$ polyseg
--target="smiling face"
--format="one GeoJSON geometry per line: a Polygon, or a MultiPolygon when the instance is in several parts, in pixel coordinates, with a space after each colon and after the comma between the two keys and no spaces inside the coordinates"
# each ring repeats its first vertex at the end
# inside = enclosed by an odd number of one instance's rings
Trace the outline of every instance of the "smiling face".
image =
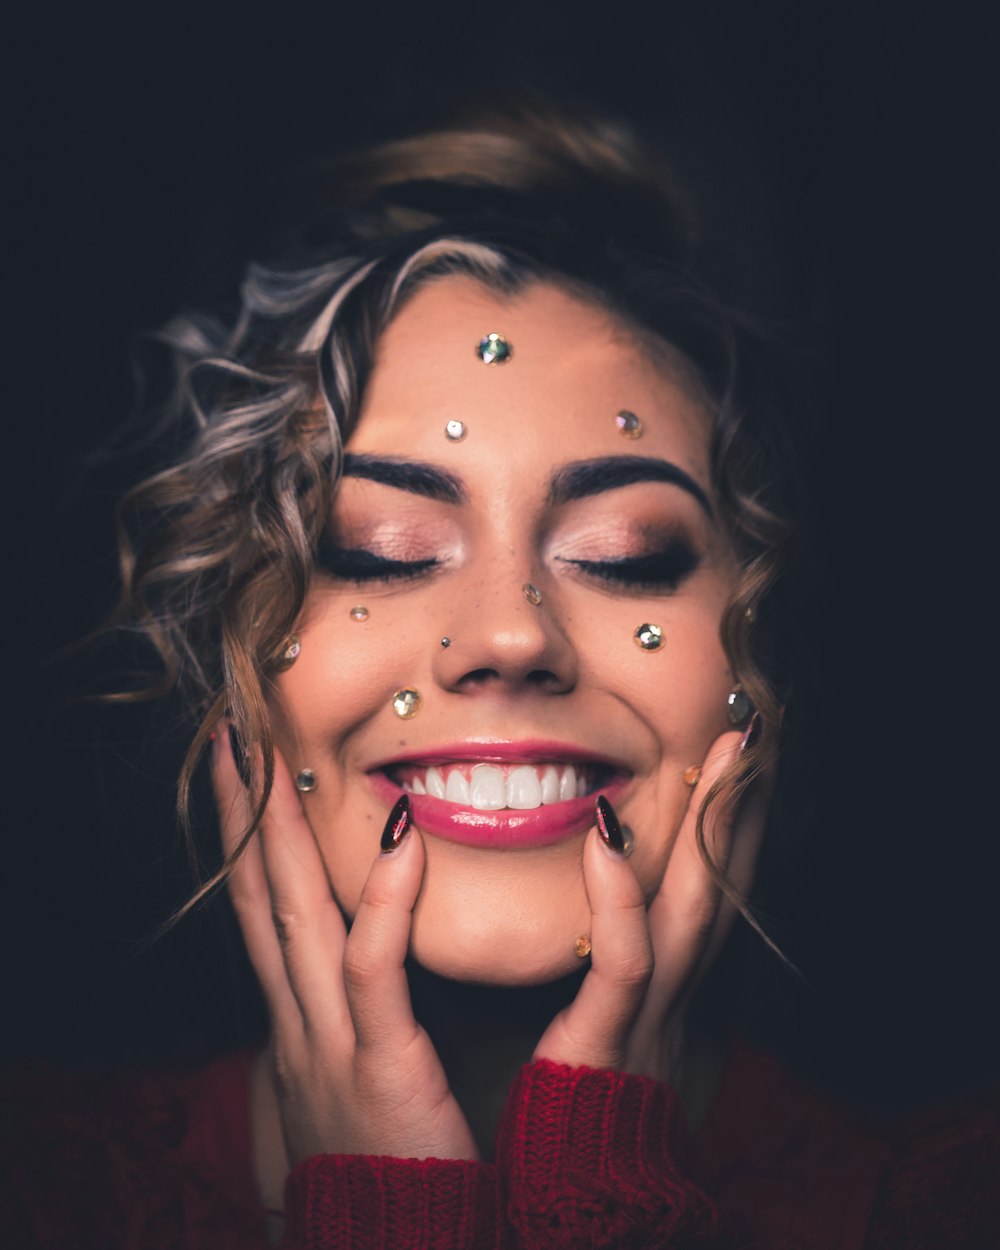
{"type": "Polygon", "coordinates": [[[275,682],[276,740],[293,770],[312,768],[318,787],[303,798],[337,897],[348,915],[354,910],[392,803],[406,788],[427,850],[426,874],[415,912],[412,951],[421,963],[440,974],[466,980],[523,985],[560,976],[578,966],[573,942],[590,928],[580,855],[598,792],[607,794],[636,837],[632,865],[650,899],[659,885],[691,793],[682,776],[727,726],[725,710],[732,679],[719,639],[719,622],[738,572],[709,490],[709,419],[689,389],[610,315],[550,284],[532,283],[514,297],[496,294],[469,278],[447,277],[417,290],[382,336],[301,628],[301,655],[275,682]],[[514,350],[508,362],[486,365],[473,349],[489,331],[504,334],[514,350]],[[420,692],[416,715],[402,720],[393,709],[393,694],[405,688],[420,692]],[[662,627],[662,647],[645,651],[633,636],[643,622],[662,627]],[[628,439],[615,423],[622,409],[639,415],[642,436],[628,439]],[[464,423],[465,436],[454,442],[444,431],[452,420],[464,423]],[[537,587],[541,602],[531,602],[524,583],[537,587]]]}

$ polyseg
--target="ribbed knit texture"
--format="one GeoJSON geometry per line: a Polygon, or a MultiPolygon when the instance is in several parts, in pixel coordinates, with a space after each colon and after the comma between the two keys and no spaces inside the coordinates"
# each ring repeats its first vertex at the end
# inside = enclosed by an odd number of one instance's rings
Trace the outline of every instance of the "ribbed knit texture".
{"type": "Polygon", "coordinates": [[[503,1246],[496,1169],[480,1163],[450,1160],[411,1160],[366,1156],[318,1156],[306,1160],[290,1174],[286,1187],[287,1227],[282,1250],[472,1250],[493,1250],[503,1246]]]}

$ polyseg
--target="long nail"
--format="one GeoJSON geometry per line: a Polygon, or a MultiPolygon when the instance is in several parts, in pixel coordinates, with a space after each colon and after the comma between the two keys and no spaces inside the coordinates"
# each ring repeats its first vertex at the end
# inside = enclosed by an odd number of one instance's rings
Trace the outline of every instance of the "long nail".
{"type": "Polygon", "coordinates": [[[234,762],[240,779],[245,787],[249,788],[251,779],[249,763],[247,756],[241,745],[234,725],[230,722],[229,729],[229,738],[234,762]]]}
{"type": "Polygon", "coordinates": [[[622,829],[615,812],[611,804],[604,795],[599,795],[596,801],[595,808],[596,822],[599,835],[606,846],[617,854],[624,855],[626,850],[626,844],[622,829]]]}
{"type": "Polygon", "coordinates": [[[408,796],[404,793],[396,802],[390,812],[382,833],[380,843],[380,849],[382,853],[390,853],[398,847],[409,829],[411,821],[408,796]]]}

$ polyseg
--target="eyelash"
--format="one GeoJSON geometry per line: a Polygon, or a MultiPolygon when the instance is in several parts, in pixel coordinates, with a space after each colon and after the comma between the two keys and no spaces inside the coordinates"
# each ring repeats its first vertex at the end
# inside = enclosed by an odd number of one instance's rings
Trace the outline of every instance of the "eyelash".
{"type": "Polygon", "coordinates": [[[359,583],[400,580],[417,577],[438,565],[439,561],[434,557],[413,561],[403,561],[384,557],[362,548],[344,548],[324,538],[320,543],[317,553],[317,565],[322,571],[335,578],[359,583]]]}
{"type": "Polygon", "coordinates": [[[637,589],[664,589],[675,590],[697,568],[700,561],[695,551],[685,543],[674,542],[659,550],[617,560],[595,561],[576,559],[563,560],[588,575],[610,583],[637,589]]]}
{"type": "MultiPolygon", "coordinates": [[[[660,550],[616,560],[595,561],[580,559],[561,559],[587,575],[609,583],[631,588],[664,589],[675,590],[697,567],[700,561],[696,553],[685,543],[674,542],[660,550]]],[[[362,548],[344,548],[324,538],[317,552],[317,566],[332,577],[357,583],[402,580],[418,577],[439,565],[439,560],[433,557],[410,562],[388,558],[362,548]]]]}

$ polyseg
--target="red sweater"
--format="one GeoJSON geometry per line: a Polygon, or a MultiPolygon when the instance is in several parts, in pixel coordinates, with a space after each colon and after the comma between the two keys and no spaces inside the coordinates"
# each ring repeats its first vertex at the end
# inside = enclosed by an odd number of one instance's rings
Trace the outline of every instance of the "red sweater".
{"type": "MultiPolygon", "coordinates": [[[[287,1181],[285,1250],[525,1250],[729,1247],[752,1250],[983,1250],[1000,1247],[1000,1101],[990,1098],[957,1113],[924,1116],[889,1133],[871,1130],[788,1075],[772,1059],[735,1045],[717,1098],[694,1142],[689,1141],[680,1102],[670,1087],[640,1077],[539,1063],[524,1067],[509,1095],[493,1163],[336,1156],[311,1157],[294,1169],[287,1181]]],[[[255,1191],[250,1150],[250,1057],[237,1054],[195,1072],[85,1079],[36,1069],[4,1084],[8,1107],[0,1151],[0,1245],[20,1250],[268,1250],[264,1212],[255,1191]]]]}

